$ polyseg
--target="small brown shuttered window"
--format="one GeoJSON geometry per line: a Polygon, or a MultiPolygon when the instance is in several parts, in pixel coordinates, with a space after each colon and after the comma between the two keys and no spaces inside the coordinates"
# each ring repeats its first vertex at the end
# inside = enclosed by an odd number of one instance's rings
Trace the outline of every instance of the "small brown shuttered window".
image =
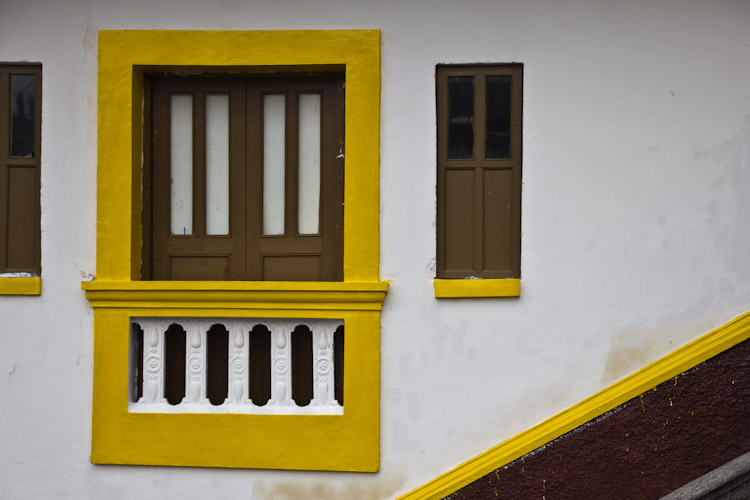
{"type": "Polygon", "coordinates": [[[437,67],[437,136],[438,141],[437,204],[437,278],[520,278],[520,229],[522,141],[522,65],[517,64],[459,66],[441,65],[437,67]]]}
{"type": "Polygon", "coordinates": [[[40,276],[40,169],[41,135],[41,65],[0,65],[0,273],[27,273],[40,276]]]}
{"type": "Polygon", "coordinates": [[[251,76],[153,77],[146,81],[147,106],[152,120],[144,126],[150,139],[145,156],[151,160],[144,178],[144,207],[144,278],[159,280],[247,280],[342,281],[343,217],[343,76],[282,77],[251,76]]]}

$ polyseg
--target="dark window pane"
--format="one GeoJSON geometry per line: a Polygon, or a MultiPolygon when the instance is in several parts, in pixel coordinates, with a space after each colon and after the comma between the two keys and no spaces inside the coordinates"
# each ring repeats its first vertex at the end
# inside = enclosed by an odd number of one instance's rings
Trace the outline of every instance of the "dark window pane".
{"type": "Polygon", "coordinates": [[[131,380],[131,402],[138,402],[143,395],[143,375],[144,333],[141,327],[137,324],[133,323],[131,327],[130,350],[130,354],[131,358],[130,363],[131,368],[130,372],[131,380]]]}
{"type": "Polygon", "coordinates": [[[333,354],[334,358],[334,375],[335,397],[339,404],[343,406],[344,402],[343,398],[344,370],[344,325],[337,327],[334,336],[333,354]]]}
{"type": "Polygon", "coordinates": [[[298,406],[308,406],[313,396],[313,363],[312,340],[312,334],[308,327],[300,324],[292,333],[292,397],[298,406]]]}
{"type": "Polygon", "coordinates": [[[180,404],[183,400],[185,396],[186,336],[185,332],[178,324],[172,324],[165,333],[164,357],[165,361],[164,371],[165,397],[170,405],[175,405],[180,404]]]}
{"type": "Polygon", "coordinates": [[[264,406],[269,401],[271,394],[271,350],[270,333],[266,327],[262,325],[256,325],[250,333],[250,342],[249,385],[249,392],[250,398],[255,405],[260,406],[264,406]]]}
{"type": "Polygon", "coordinates": [[[14,74],[10,76],[10,90],[11,124],[10,128],[11,156],[16,157],[34,157],[34,129],[35,103],[34,99],[35,93],[35,75],[14,74]]]}
{"type": "Polygon", "coordinates": [[[207,396],[212,405],[220,405],[224,403],[227,397],[228,391],[228,333],[225,327],[221,325],[214,325],[208,330],[207,340],[206,367],[207,371],[206,376],[206,386],[207,396]]]}
{"type": "Polygon", "coordinates": [[[449,103],[448,154],[448,159],[473,159],[474,106],[474,77],[448,77],[448,84],[449,103]]]}
{"type": "Polygon", "coordinates": [[[486,147],[485,158],[511,158],[510,144],[511,118],[511,77],[507,75],[486,77],[486,97],[487,107],[486,114],[487,118],[486,125],[486,147]]]}

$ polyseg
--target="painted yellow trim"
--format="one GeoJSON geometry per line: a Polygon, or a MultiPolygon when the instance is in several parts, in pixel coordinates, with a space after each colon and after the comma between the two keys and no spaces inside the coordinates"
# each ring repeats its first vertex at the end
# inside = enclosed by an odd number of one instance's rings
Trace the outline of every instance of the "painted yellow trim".
{"type": "Polygon", "coordinates": [[[42,291],[42,279],[39,277],[2,277],[0,280],[0,295],[41,295],[42,291]]]}
{"type": "Polygon", "coordinates": [[[113,290],[132,291],[184,290],[201,291],[270,291],[289,292],[293,291],[346,292],[384,292],[388,290],[390,281],[361,282],[310,282],[288,281],[153,281],[107,281],[98,280],[81,282],[81,288],[86,291],[109,291],[113,290]]]}
{"type": "Polygon", "coordinates": [[[81,283],[94,311],[94,393],[91,462],[105,463],[373,471],[379,468],[379,370],[380,310],[389,284],[379,281],[380,32],[376,30],[283,31],[99,31],[97,227],[97,281],[81,283]],[[143,73],[166,68],[223,72],[344,70],[346,79],[345,112],[346,155],[344,197],[344,282],[337,283],[140,282],[141,239],[141,182],[143,73]],[[345,408],[342,416],[270,416],[226,414],[144,414],[127,412],[129,317],[156,316],[339,318],[346,322],[345,408]]]}
{"type": "Polygon", "coordinates": [[[483,297],[513,297],[520,296],[521,290],[520,279],[435,279],[434,283],[435,297],[440,298],[460,298],[483,297]]]}
{"type": "Polygon", "coordinates": [[[489,473],[517,459],[589,421],[726,350],[750,338],[750,313],[745,313],[726,324],[708,333],[558,414],[473,458],[422,486],[398,498],[398,500],[431,500],[443,498],[489,473]]]}
{"type": "Polygon", "coordinates": [[[344,282],[183,282],[176,281],[105,282],[82,282],[82,288],[92,307],[121,307],[166,308],[173,307],[243,309],[280,309],[359,310],[381,310],[389,284],[385,282],[362,283],[344,282]]]}
{"type": "Polygon", "coordinates": [[[323,312],[275,310],[245,312],[236,310],[212,309],[196,310],[182,307],[157,310],[136,308],[120,309],[95,308],[93,415],[91,461],[95,463],[330,470],[375,472],[379,466],[379,311],[327,311],[323,312]],[[284,318],[342,318],[346,328],[346,368],[344,374],[344,414],[335,416],[302,415],[188,414],[148,414],[127,412],[129,318],[139,316],[242,317],[246,316],[284,318]]]}
{"type": "Polygon", "coordinates": [[[166,67],[209,67],[213,70],[234,71],[257,67],[291,70],[298,69],[344,67],[346,80],[345,119],[346,155],[344,233],[344,281],[378,282],[379,260],[379,197],[380,33],[376,30],[286,31],[99,31],[98,165],[97,278],[105,280],[138,280],[140,273],[141,238],[140,223],[142,71],[166,67]]]}

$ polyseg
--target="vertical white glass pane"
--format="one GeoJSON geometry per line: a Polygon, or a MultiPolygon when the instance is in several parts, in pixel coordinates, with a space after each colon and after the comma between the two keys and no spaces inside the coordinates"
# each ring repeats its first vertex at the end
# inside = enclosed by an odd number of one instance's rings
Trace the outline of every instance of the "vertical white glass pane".
{"type": "Polygon", "coordinates": [[[206,231],[207,235],[229,235],[229,118],[228,95],[208,95],[206,99],[206,231]]]}
{"type": "Polygon", "coordinates": [[[192,210],[193,204],[193,142],[192,137],[193,127],[192,96],[186,95],[172,95],[171,100],[171,233],[176,235],[183,234],[192,234],[193,230],[192,210]]]}
{"type": "Polygon", "coordinates": [[[285,95],[264,95],[263,172],[263,235],[277,235],[284,234],[285,148],[285,95]]]}
{"type": "Polygon", "coordinates": [[[320,108],[320,94],[306,94],[299,97],[299,156],[298,189],[299,196],[298,203],[298,233],[303,234],[315,234],[319,232],[320,165],[320,137],[321,131],[320,108]]]}

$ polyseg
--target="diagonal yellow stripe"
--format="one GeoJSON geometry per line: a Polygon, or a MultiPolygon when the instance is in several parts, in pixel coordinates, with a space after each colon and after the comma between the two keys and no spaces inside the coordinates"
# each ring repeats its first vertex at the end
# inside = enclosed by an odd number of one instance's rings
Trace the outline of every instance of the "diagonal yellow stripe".
{"type": "Polygon", "coordinates": [[[502,467],[551,441],[639,395],[750,338],[750,313],[745,313],[723,325],[650,364],[569,408],[495,446],[489,450],[469,460],[420,487],[398,498],[397,500],[436,500],[452,493],[498,468],[502,467]]]}

